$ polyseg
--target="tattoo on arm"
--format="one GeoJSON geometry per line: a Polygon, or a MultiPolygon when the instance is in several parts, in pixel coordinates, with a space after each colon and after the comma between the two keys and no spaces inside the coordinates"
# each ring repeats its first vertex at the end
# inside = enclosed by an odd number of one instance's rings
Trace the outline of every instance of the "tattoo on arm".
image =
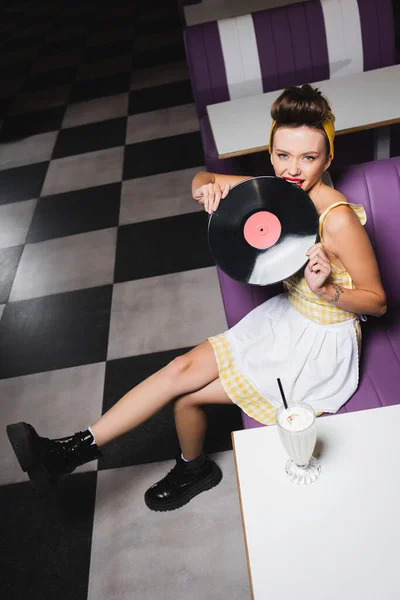
{"type": "Polygon", "coordinates": [[[330,302],[335,303],[338,301],[342,293],[344,293],[344,289],[342,288],[338,285],[334,283],[332,283],[332,285],[335,290],[335,295],[330,301],[330,302]]]}

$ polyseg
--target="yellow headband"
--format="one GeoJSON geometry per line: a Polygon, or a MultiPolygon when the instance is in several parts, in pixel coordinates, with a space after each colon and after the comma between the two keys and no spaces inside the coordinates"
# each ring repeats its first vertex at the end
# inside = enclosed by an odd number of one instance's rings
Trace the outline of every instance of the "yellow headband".
{"type": "MultiPolygon", "coordinates": [[[[335,127],[334,129],[335,118],[332,112],[330,116],[323,122],[322,126],[326,134],[329,141],[330,156],[333,160],[334,154],[334,149],[335,127]]],[[[277,122],[273,121],[272,123],[269,140],[269,149],[271,149],[271,145],[273,132],[277,122]]]]}

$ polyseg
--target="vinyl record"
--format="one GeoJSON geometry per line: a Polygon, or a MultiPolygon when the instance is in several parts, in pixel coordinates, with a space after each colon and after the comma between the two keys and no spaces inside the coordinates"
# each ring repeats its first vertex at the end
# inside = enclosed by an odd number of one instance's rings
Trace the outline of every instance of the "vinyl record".
{"type": "Polygon", "coordinates": [[[268,285],[284,280],[299,271],[307,262],[306,252],[317,240],[319,219],[314,205],[307,193],[298,186],[281,178],[264,176],[246,180],[234,186],[215,212],[209,217],[208,238],[210,250],[218,266],[234,280],[259,285],[268,285]]]}

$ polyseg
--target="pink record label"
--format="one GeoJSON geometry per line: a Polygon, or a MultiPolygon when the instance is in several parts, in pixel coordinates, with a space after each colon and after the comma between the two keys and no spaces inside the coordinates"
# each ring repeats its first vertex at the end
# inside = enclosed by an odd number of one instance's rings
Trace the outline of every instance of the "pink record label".
{"type": "Polygon", "coordinates": [[[260,211],[255,213],[247,219],[244,228],[244,236],[247,242],[253,247],[259,249],[265,249],[274,245],[278,240],[281,234],[281,224],[278,218],[273,213],[266,211],[260,211]]]}

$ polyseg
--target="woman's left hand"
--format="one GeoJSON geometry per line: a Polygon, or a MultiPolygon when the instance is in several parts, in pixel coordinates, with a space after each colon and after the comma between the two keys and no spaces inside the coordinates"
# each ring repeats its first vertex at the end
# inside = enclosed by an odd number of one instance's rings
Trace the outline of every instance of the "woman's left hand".
{"type": "Polygon", "coordinates": [[[309,258],[309,261],[305,268],[304,273],[308,286],[315,294],[320,295],[323,291],[325,283],[331,272],[331,265],[321,243],[317,243],[310,248],[306,253],[309,258]]]}

